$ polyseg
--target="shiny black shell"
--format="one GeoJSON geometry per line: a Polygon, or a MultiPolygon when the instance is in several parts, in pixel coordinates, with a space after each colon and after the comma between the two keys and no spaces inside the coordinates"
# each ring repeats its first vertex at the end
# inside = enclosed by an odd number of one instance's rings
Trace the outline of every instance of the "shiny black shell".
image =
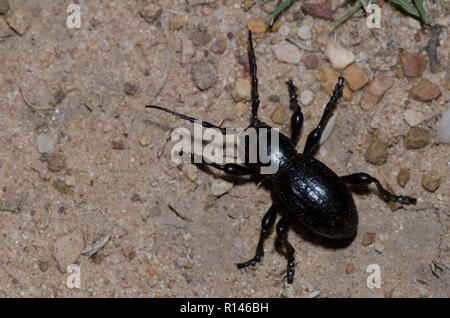
{"type": "Polygon", "coordinates": [[[348,188],[333,171],[320,161],[308,155],[297,153],[281,166],[276,174],[272,175],[271,181],[275,192],[284,203],[289,214],[313,231],[323,236],[334,239],[346,239],[353,238],[356,234],[358,222],[357,210],[354,201],[348,188]]]}

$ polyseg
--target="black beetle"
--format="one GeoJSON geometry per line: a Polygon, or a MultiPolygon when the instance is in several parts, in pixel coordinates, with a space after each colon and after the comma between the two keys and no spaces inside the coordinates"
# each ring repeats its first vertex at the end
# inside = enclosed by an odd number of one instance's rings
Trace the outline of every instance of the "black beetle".
{"type": "MultiPolygon", "coordinates": [[[[377,179],[365,173],[356,173],[340,177],[323,163],[313,157],[313,151],[318,146],[322,131],[329,117],[342,94],[345,80],[340,76],[338,82],[318,125],[308,136],[303,153],[299,153],[294,149],[303,123],[303,115],[297,100],[297,89],[291,80],[287,82],[290,98],[290,107],[295,109],[291,119],[291,139],[280,133],[278,147],[269,149],[268,153],[271,161],[276,161],[279,165],[277,172],[273,174],[263,175],[268,182],[276,197],[271,206],[262,219],[260,236],[254,257],[246,262],[237,264],[238,269],[254,265],[259,262],[264,253],[263,246],[264,241],[275,220],[277,212],[283,208],[287,210],[287,214],[282,216],[276,226],[277,237],[283,244],[286,250],[287,262],[287,282],[292,284],[294,273],[294,249],[286,238],[290,223],[296,221],[301,223],[317,234],[332,239],[351,239],[356,235],[358,222],[357,210],[347,184],[367,185],[374,182],[379,192],[386,201],[399,202],[405,204],[416,204],[416,199],[406,196],[395,196],[385,189],[377,179]]],[[[249,42],[248,51],[252,81],[252,116],[251,123],[246,129],[253,128],[258,131],[258,140],[261,136],[258,129],[265,128],[264,133],[270,132],[271,127],[257,119],[257,113],[259,103],[257,71],[256,60],[253,47],[251,32],[249,30],[249,42]]],[[[246,162],[245,166],[233,163],[220,164],[203,162],[232,175],[243,175],[260,174],[261,164],[250,164],[246,162]]],[[[145,107],[158,109],[194,123],[196,119],[159,106],[151,105],[145,107]]],[[[207,122],[202,122],[203,127],[217,129],[226,135],[226,129],[207,122]]]]}

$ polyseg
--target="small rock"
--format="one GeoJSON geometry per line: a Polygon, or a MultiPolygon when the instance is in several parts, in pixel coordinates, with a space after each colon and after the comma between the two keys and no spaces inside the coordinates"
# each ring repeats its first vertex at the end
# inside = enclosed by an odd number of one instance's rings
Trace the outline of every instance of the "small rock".
{"type": "Polygon", "coordinates": [[[303,4],[301,8],[304,14],[306,15],[310,15],[317,18],[321,18],[330,21],[335,21],[335,19],[334,15],[336,14],[336,10],[332,8],[331,3],[330,1],[322,1],[324,2],[316,3],[307,3],[303,4]]]}
{"type": "Polygon", "coordinates": [[[20,35],[24,34],[28,28],[31,20],[31,17],[28,11],[23,7],[20,7],[17,9],[11,14],[6,17],[6,20],[9,26],[20,35]]]}
{"type": "Polygon", "coordinates": [[[215,64],[211,62],[207,61],[203,61],[201,62],[197,62],[192,65],[191,72],[195,85],[201,90],[205,90],[211,88],[216,84],[217,76],[217,68],[215,64]]]}
{"type": "Polygon", "coordinates": [[[367,246],[371,244],[375,241],[376,233],[366,232],[363,236],[361,241],[361,245],[363,246],[367,246]]]}
{"type": "Polygon", "coordinates": [[[400,59],[403,66],[403,72],[405,76],[410,77],[420,77],[423,73],[426,68],[427,62],[426,58],[421,54],[419,53],[415,53],[403,52],[405,53],[400,53],[400,59]]]}
{"type": "Polygon", "coordinates": [[[319,61],[319,60],[316,55],[312,54],[308,54],[310,55],[307,55],[304,61],[304,64],[307,69],[315,69],[318,67],[319,61]]]}
{"type": "Polygon", "coordinates": [[[74,187],[76,183],[76,178],[72,175],[65,175],[64,179],[64,183],[68,186],[70,187],[74,187]]]}
{"type": "Polygon", "coordinates": [[[22,209],[22,207],[24,203],[24,198],[15,196],[13,197],[9,197],[0,201],[0,211],[15,213],[20,213],[22,209]]]}
{"type": "MultiPolygon", "coordinates": [[[[333,92],[338,82],[339,74],[340,73],[329,66],[328,67],[327,65],[322,68],[321,73],[321,85],[322,89],[327,95],[331,95],[333,92]]],[[[352,97],[352,93],[350,89],[348,87],[346,83],[345,84],[343,91],[343,98],[349,101],[352,97]]]]}
{"type": "Polygon", "coordinates": [[[214,180],[211,185],[211,193],[217,197],[222,195],[228,192],[233,187],[233,183],[224,180],[218,179],[214,179],[214,180]]]}
{"type": "Polygon", "coordinates": [[[149,4],[143,7],[140,11],[140,16],[145,19],[144,20],[150,24],[152,24],[155,20],[159,18],[162,12],[162,8],[158,5],[151,3],[149,3],[149,4]]]}
{"type": "Polygon", "coordinates": [[[388,152],[386,144],[384,143],[379,139],[375,137],[366,152],[365,157],[366,161],[370,163],[375,165],[379,165],[384,164],[387,160],[388,156],[388,152]]]}
{"type": "Polygon", "coordinates": [[[59,192],[64,195],[67,194],[71,193],[71,190],[69,186],[67,186],[63,180],[56,180],[53,184],[54,188],[59,192]]]}
{"type": "Polygon", "coordinates": [[[142,202],[142,199],[138,193],[134,193],[131,197],[131,201],[134,202],[142,202]]]}
{"type": "Polygon", "coordinates": [[[410,176],[410,174],[409,169],[405,169],[401,168],[397,176],[397,182],[401,187],[405,187],[405,186],[409,180],[410,176]]]}
{"type": "Polygon", "coordinates": [[[43,261],[39,261],[39,270],[40,268],[41,272],[45,272],[47,271],[49,266],[48,263],[49,262],[43,261]]]}
{"type": "Polygon", "coordinates": [[[361,107],[365,110],[370,110],[374,106],[379,103],[388,89],[393,86],[393,81],[388,77],[384,75],[380,75],[374,78],[365,91],[361,99],[360,103],[361,107]]]}
{"type": "Polygon", "coordinates": [[[177,16],[179,15],[172,14],[169,18],[169,28],[171,31],[175,31],[181,29],[184,25],[184,24],[182,16],[177,16]]]}
{"type": "Polygon", "coordinates": [[[54,257],[56,261],[58,268],[62,273],[65,273],[68,265],[76,263],[83,249],[84,242],[83,241],[83,236],[81,232],[76,230],[64,236],[63,236],[56,241],[54,245],[54,257]]]}
{"type": "Polygon", "coordinates": [[[355,57],[353,53],[352,52],[345,49],[339,45],[334,43],[333,41],[330,41],[327,46],[325,52],[325,54],[327,58],[330,62],[333,67],[334,68],[338,70],[342,70],[355,61],[355,57]]]}
{"type": "Polygon", "coordinates": [[[123,141],[119,140],[114,140],[113,139],[112,144],[113,149],[118,150],[123,150],[125,147],[125,145],[123,141]]]}
{"type": "Polygon", "coordinates": [[[374,247],[375,251],[379,253],[380,255],[384,250],[384,246],[380,244],[375,244],[374,247]]]}
{"type": "Polygon", "coordinates": [[[255,4],[255,0],[242,0],[241,3],[241,7],[246,11],[250,10],[253,6],[255,4]]]}
{"type": "Polygon", "coordinates": [[[438,124],[437,132],[437,136],[440,142],[450,144],[450,107],[445,110],[444,111],[440,120],[438,124]]]}
{"type": "Polygon", "coordinates": [[[404,118],[407,123],[411,126],[416,126],[423,122],[425,119],[425,118],[422,112],[415,111],[410,109],[407,109],[404,113],[404,118]]]}
{"type": "Polygon", "coordinates": [[[429,173],[425,174],[422,178],[422,184],[425,189],[430,192],[432,192],[436,191],[439,187],[441,178],[437,171],[432,171],[429,173]]]}
{"type": "Polygon", "coordinates": [[[99,251],[99,252],[94,253],[91,258],[94,263],[95,264],[97,265],[101,264],[105,257],[103,253],[99,251]]]}
{"type": "Polygon", "coordinates": [[[270,95],[269,98],[270,101],[276,103],[278,103],[280,101],[280,97],[277,95],[270,95]]]}
{"type": "Polygon", "coordinates": [[[349,275],[354,272],[355,267],[354,266],[352,263],[348,263],[347,265],[346,263],[345,271],[347,275],[349,275]]]}
{"type": "Polygon", "coordinates": [[[8,0],[0,0],[0,15],[4,15],[8,12],[10,8],[8,0]]]}
{"type": "Polygon", "coordinates": [[[276,124],[282,124],[284,119],[285,113],[284,108],[280,106],[278,106],[273,112],[271,116],[272,122],[276,124]]]}
{"type": "Polygon", "coordinates": [[[126,95],[130,95],[132,96],[136,94],[138,90],[138,86],[134,84],[127,82],[126,82],[124,86],[124,92],[126,95]]]}
{"type": "Polygon", "coordinates": [[[247,101],[251,100],[251,82],[249,78],[239,78],[236,80],[231,94],[234,101],[238,102],[239,101],[245,100],[247,101]]]}
{"type": "Polygon", "coordinates": [[[47,161],[48,169],[53,172],[58,172],[64,169],[66,164],[66,158],[64,154],[59,152],[55,152],[57,153],[49,153],[47,159],[47,161]]]}
{"type": "Polygon", "coordinates": [[[297,34],[299,38],[303,40],[307,40],[312,39],[314,35],[313,31],[311,27],[307,25],[304,25],[300,27],[297,34]]]}
{"type": "Polygon", "coordinates": [[[74,61],[75,60],[68,56],[69,57],[64,58],[63,63],[63,68],[64,72],[69,73],[71,72],[74,62],[74,61]]]}
{"type": "Polygon", "coordinates": [[[300,50],[294,45],[290,43],[285,40],[284,40],[272,46],[272,48],[275,56],[279,61],[294,64],[298,64],[301,60],[302,54],[300,50]]]}
{"type": "Polygon", "coordinates": [[[246,72],[249,72],[250,69],[249,58],[247,53],[244,54],[238,57],[238,63],[243,66],[246,72]]]}
{"type": "Polygon", "coordinates": [[[191,40],[187,39],[183,39],[182,42],[182,63],[185,64],[190,62],[190,60],[194,54],[195,53],[195,49],[193,44],[191,40]]]}
{"type": "Polygon", "coordinates": [[[405,144],[407,149],[419,149],[424,147],[429,144],[430,135],[428,131],[422,128],[416,127],[411,127],[407,134],[405,138],[405,144]]]}
{"type": "Polygon", "coordinates": [[[194,164],[188,163],[184,163],[182,167],[182,170],[187,177],[191,182],[195,182],[197,179],[197,173],[198,169],[196,165],[194,164]]]}
{"type": "Polygon", "coordinates": [[[247,113],[249,108],[248,107],[245,103],[241,102],[239,102],[233,105],[233,113],[234,113],[236,117],[241,117],[246,113],[247,113]]]}
{"type": "Polygon", "coordinates": [[[365,73],[361,67],[354,65],[350,65],[350,66],[346,68],[342,75],[347,82],[351,90],[355,91],[359,90],[365,86],[368,82],[369,78],[365,73]]]}
{"type": "Polygon", "coordinates": [[[260,17],[256,18],[252,18],[247,21],[247,27],[252,33],[253,34],[260,34],[265,32],[266,30],[266,24],[264,19],[260,17]]]}
{"type": "Polygon", "coordinates": [[[198,27],[198,30],[196,31],[195,32],[191,38],[194,45],[196,45],[200,47],[202,47],[209,43],[211,39],[211,37],[207,31],[207,30],[201,23],[198,27]]]}
{"type": "Polygon", "coordinates": [[[304,91],[302,91],[300,95],[300,103],[305,106],[310,104],[313,101],[314,97],[314,93],[312,91],[308,90],[304,91]]]}
{"type": "Polygon", "coordinates": [[[44,134],[39,134],[37,138],[37,145],[39,153],[46,153],[50,152],[53,148],[54,144],[53,141],[48,135],[44,134]]]}
{"type": "Polygon", "coordinates": [[[216,196],[212,195],[213,194],[208,194],[206,201],[204,205],[204,210],[208,211],[209,210],[215,206],[216,204],[217,199],[216,196]]]}
{"type": "Polygon", "coordinates": [[[434,85],[431,81],[425,78],[422,78],[410,91],[411,96],[416,100],[417,100],[425,102],[431,101],[440,97],[442,93],[438,86],[434,85]]]}
{"type": "Polygon", "coordinates": [[[227,42],[223,39],[216,39],[211,46],[211,51],[216,54],[223,54],[227,48],[227,42]]]}
{"type": "Polygon", "coordinates": [[[152,138],[151,136],[147,135],[142,135],[138,137],[138,140],[140,144],[142,147],[146,147],[151,144],[152,138]]]}

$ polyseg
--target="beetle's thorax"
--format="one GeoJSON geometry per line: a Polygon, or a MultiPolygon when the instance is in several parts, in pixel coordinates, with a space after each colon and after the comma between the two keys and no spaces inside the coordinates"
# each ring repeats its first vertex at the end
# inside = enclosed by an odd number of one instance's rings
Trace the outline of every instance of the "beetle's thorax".
{"type": "Polygon", "coordinates": [[[281,133],[278,128],[273,128],[263,122],[256,120],[250,124],[250,126],[245,129],[244,132],[249,138],[245,148],[246,155],[245,164],[254,169],[261,169],[261,174],[268,175],[274,175],[278,170],[282,166],[297,153],[290,139],[281,133]],[[253,154],[253,160],[256,156],[258,161],[251,160],[253,154]]]}

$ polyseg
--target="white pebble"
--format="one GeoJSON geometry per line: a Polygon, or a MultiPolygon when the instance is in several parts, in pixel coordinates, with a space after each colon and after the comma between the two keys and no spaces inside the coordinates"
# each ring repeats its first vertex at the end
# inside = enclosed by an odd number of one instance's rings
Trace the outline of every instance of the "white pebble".
{"type": "Polygon", "coordinates": [[[300,96],[300,100],[301,104],[306,106],[306,105],[310,104],[313,100],[314,96],[313,92],[309,90],[305,90],[307,91],[302,91],[301,95],[300,96]]]}
{"type": "Polygon", "coordinates": [[[302,54],[298,48],[294,45],[284,40],[272,46],[272,48],[275,56],[279,61],[294,64],[298,64],[301,60],[302,54]]]}
{"type": "Polygon", "coordinates": [[[342,70],[355,61],[355,56],[352,52],[347,50],[331,41],[328,44],[325,51],[325,54],[327,58],[335,69],[340,70],[342,70]]]}
{"type": "Polygon", "coordinates": [[[437,133],[439,141],[445,143],[449,143],[450,145],[450,107],[443,112],[442,117],[438,125],[438,128],[437,133]]]}
{"type": "Polygon", "coordinates": [[[423,113],[409,109],[407,109],[404,113],[404,118],[407,123],[411,126],[416,126],[424,121],[425,117],[424,117],[423,113]]]}
{"type": "Polygon", "coordinates": [[[225,181],[226,180],[216,179],[212,182],[211,187],[211,193],[216,196],[219,196],[224,194],[228,192],[233,187],[233,183],[225,181]]]}
{"type": "Polygon", "coordinates": [[[37,143],[38,151],[41,153],[46,153],[51,151],[53,147],[53,141],[50,137],[45,134],[39,134],[37,138],[37,143]]]}
{"type": "Polygon", "coordinates": [[[308,40],[312,38],[313,38],[313,31],[311,27],[306,25],[300,27],[297,34],[300,39],[304,40],[308,40]]]}

